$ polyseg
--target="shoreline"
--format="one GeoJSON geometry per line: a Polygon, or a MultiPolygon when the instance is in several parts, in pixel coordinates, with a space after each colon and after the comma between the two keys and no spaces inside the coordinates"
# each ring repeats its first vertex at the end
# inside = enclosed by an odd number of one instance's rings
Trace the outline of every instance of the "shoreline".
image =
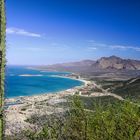
{"type": "Polygon", "coordinates": [[[57,77],[62,78],[66,78],[74,80],[80,81],[84,83],[86,85],[90,82],[81,78],[78,79],[71,77],[58,75],[52,75],[49,77],[57,77]]]}
{"type": "Polygon", "coordinates": [[[29,96],[20,96],[18,97],[5,99],[5,106],[4,113],[6,117],[5,118],[6,122],[5,127],[5,134],[11,136],[13,135],[13,131],[16,134],[21,132],[22,131],[26,128],[33,128],[34,126],[28,122],[26,122],[27,119],[32,117],[32,115],[36,115],[40,116],[47,115],[45,116],[50,115],[54,113],[62,113],[66,111],[67,109],[60,106],[56,106],[58,105],[56,104],[68,102],[66,98],[69,96],[72,96],[77,92],[86,87],[87,87],[89,82],[91,83],[91,81],[87,81],[83,79],[76,79],[72,77],[68,77],[64,76],[62,77],[69,78],[76,80],[80,80],[85,84],[79,85],[81,86],[76,86],[72,88],[54,93],[41,94],[29,96]],[[20,129],[17,129],[17,125],[18,127],[20,129]],[[10,127],[11,126],[13,127],[10,127]]]}
{"type": "Polygon", "coordinates": [[[79,81],[83,83],[84,84],[82,84],[79,86],[75,86],[71,88],[64,90],[53,92],[43,93],[30,95],[28,96],[19,96],[15,97],[5,98],[5,103],[10,102],[16,102],[18,100],[22,100],[22,99],[26,100],[28,98],[29,99],[30,98],[34,98],[44,96],[52,96],[64,94],[64,92],[74,92],[75,91],[76,92],[79,88],[83,88],[85,85],[86,87],[89,82],[90,84],[90,81],[85,80],[81,78],[77,79],[72,77],[64,76],[56,75],[52,75],[52,77],[55,77],[66,78],[79,81]]]}

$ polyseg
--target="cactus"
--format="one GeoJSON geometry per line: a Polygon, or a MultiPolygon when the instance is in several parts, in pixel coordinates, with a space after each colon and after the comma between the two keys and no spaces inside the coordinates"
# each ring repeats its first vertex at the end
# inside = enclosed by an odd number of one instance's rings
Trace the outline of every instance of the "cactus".
{"type": "Polygon", "coordinates": [[[2,139],[3,130],[2,132],[3,124],[3,120],[2,116],[3,116],[2,114],[3,110],[3,106],[4,90],[4,86],[5,70],[5,43],[6,29],[6,25],[5,10],[5,0],[0,0],[0,140],[2,139]]]}

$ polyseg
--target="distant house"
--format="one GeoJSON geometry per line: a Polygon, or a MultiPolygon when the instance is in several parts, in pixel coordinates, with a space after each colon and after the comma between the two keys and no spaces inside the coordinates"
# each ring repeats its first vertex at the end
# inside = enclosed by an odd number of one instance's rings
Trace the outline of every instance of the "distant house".
{"type": "Polygon", "coordinates": [[[69,76],[75,78],[76,79],[80,79],[80,75],[73,73],[69,76]]]}

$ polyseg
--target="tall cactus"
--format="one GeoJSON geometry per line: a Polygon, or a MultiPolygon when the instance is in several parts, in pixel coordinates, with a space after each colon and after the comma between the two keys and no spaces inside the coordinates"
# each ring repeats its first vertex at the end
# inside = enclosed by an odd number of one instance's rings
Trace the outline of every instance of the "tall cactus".
{"type": "Polygon", "coordinates": [[[5,70],[5,43],[6,29],[6,25],[5,10],[5,0],[0,0],[0,140],[2,139],[3,130],[2,132],[3,124],[3,120],[2,115],[3,117],[2,113],[3,109],[3,105],[4,91],[4,86],[5,70]]]}

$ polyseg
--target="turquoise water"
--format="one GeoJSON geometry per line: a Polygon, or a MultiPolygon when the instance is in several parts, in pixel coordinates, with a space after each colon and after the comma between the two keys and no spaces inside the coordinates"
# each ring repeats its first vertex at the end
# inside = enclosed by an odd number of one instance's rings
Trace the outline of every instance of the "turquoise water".
{"type": "Polygon", "coordinates": [[[49,93],[53,93],[71,88],[76,87],[74,86],[79,86],[83,84],[81,81],[58,77],[58,76],[62,76],[70,73],[62,72],[47,72],[35,70],[31,70],[21,66],[8,66],[6,69],[6,78],[5,83],[6,81],[5,94],[6,98],[16,97],[21,96],[29,96],[38,94],[49,93]],[[33,76],[24,76],[25,74],[31,75],[33,76]],[[24,75],[22,76],[20,75],[24,75]],[[40,76],[37,76],[38,75],[40,76]]]}

